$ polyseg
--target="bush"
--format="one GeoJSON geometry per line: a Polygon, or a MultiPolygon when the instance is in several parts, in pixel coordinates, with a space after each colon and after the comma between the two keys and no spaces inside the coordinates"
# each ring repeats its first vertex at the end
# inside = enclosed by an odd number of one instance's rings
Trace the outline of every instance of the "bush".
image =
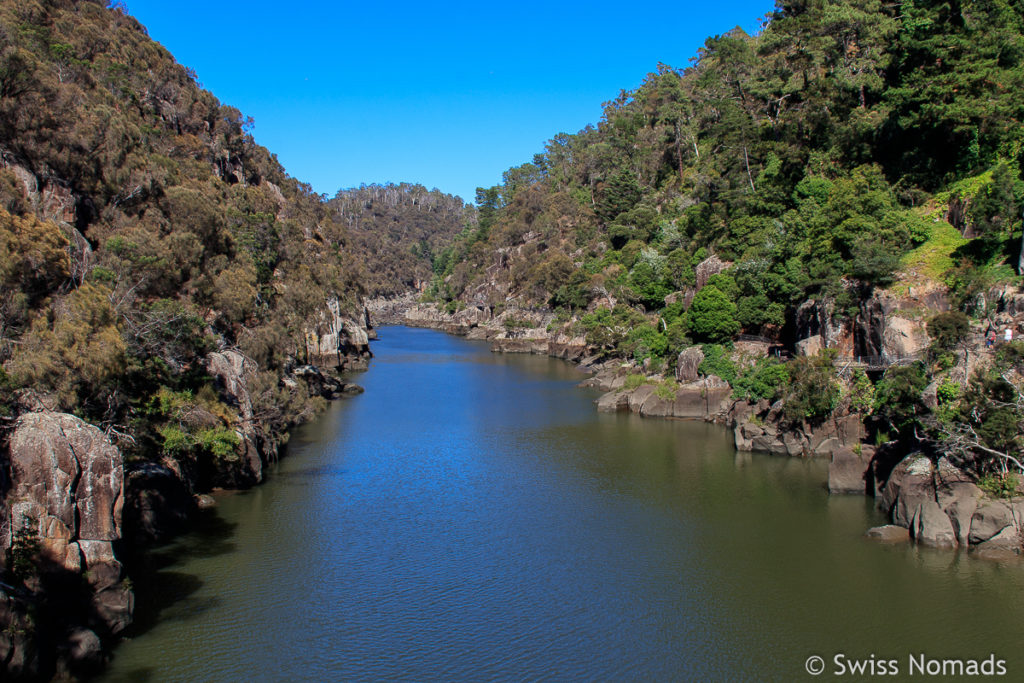
{"type": "Polygon", "coordinates": [[[736,379],[738,369],[729,356],[729,352],[725,347],[715,344],[701,346],[705,356],[698,368],[698,372],[706,377],[714,375],[732,384],[736,379]]]}
{"type": "Polygon", "coordinates": [[[696,295],[687,314],[689,331],[696,340],[717,343],[730,339],[740,331],[740,324],[737,319],[737,306],[723,292],[713,285],[706,285],[696,295]]]}
{"type": "Polygon", "coordinates": [[[754,366],[741,373],[732,384],[734,390],[732,396],[754,402],[763,399],[774,400],[789,380],[789,374],[785,365],[775,358],[764,358],[758,360],[754,366]]]}
{"type": "Polygon", "coordinates": [[[794,422],[802,420],[821,421],[833,413],[840,396],[840,390],[835,378],[835,370],[832,364],[835,354],[834,349],[827,349],[815,356],[798,358],[788,364],[789,383],[784,402],[783,412],[787,420],[794,422]]]}
{"type": "Polygon", "coordinates": [[[980,488],[990,495],[997,498],[1010,498],[1016,495],[1020,481],[1018,476],[1013,473],[1008,473],[1004,475],[996,474],[986,475],[979,478],[977,483],[980,488]]]}
{"type": "Polygon", "coordinates": [[[921,400],[922,393],[928,382],[923,368],[919,363],[909,366],[889,368],[876,387],[875,413],[885,419],[894,430],[905,433],[920,424],[920,416],[927,411],[921,400]]]}
{"type": "Polygon", "coordinates": [[[939,352],[952,350],[965,339],[970,330],[970,321],[967,315],[959,311],[952,311],[937,314],[929,322],[927,328],[928,333],[932,340],[932,350],[939,352]]]}

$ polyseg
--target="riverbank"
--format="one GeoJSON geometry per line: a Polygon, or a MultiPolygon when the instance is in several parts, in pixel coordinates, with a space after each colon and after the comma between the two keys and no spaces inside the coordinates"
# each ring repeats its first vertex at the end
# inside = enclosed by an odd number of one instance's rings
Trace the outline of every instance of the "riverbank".
{"type": "MultiPolygon", "coordinates": [[[[598,411],[628,411],[649,417],[705,420],[731,427],[737,451],[756,451],[795,457],[829,458],[829,492],[834,495],[867,495],[891,521],[890,527],[866,529],[868,536],[889,542],[906,541],[939,548],[964,549],[978,556],[1002,559],[1019,557],[1023,552],[1024,496],[996,497],[984,491],[975,480],[947,458],[930,458],[919,452],[901,452],[895,443],[878,445],[868,441],[863,416],[842,405],[824,421],[794,423],[783,420],[781,402],[736,400],[731,385],[715,375],[703,376],[697,372],[704,354],[695,346],[681,352],[673,377],[650,373],[645,366],[619,359],[602,360],[582,338],[565,334],[566,325],[549,312],[505,309],[496,315],[486,306],[467,307],[449,312],[429,303],[411,303],[408,296],[402,302],[404,323],[489,342],[493,353],[537,353],[573,362],[594,375],[583,384],[606,392],[596,401],[598,411]]],[[[733,355],[746,360],[766,357],[770,345],[762,341],[736,342],[733,355]]]]}
{"type": "MultiPolygon", "coordinates": [[[[134,619],[133,563],[144,561],[148,549],[190,529],[203,511],[214,505],[213,490],[245,490],[265,481],[267,468],[278,460],[292,428],[314,417],[327,401],[358,394],[362,388],[341,378],[337,372],[365,368],[370,356],[367,331],[346,320],[340,334],[318,336],[314,349],[325,352],[307,357],[330,364],[332,371],[308,363],[293,365],[271,384],[253,361],[232,348],[207,354],[203,369],[213,381],[210,393],[178,417],[180,432],[167,432],[162,450],[154,443],[149,457],[139,457],[136,436],[108,428],[103,430],[77,417],[40,406],[25,411],[0,432],[0,495],[0,543],[12,583],[0,583],[0,669],[11,679],[42,680],[88,676],[99,671],[134,619]],[[173,448],[172,437],[185,441],[192,432],[209,441],[190,448],[173,448]],[[137,454],[125,458],[127,445],[137,454]]],[[[193,394],[164,392],[162,401],[192,401],[193,394]]]]}
{"type": "Polygon", "coordinates": [[[574,366],[539,354],[490,354],[490,345],[425,329],[383,328],[370,370],[359,377],[367,393],[332,405],[320,418],[297,429],[266,484],[238,494],[219,495],[213,523],[158,550],[151,583],[137,586],[140,600],[156,597],[159,619],[118,649],[103,683],[149,680],[430,680],[523,679],[638,680],[800,680],[808,653],[906,659],[907,652],[981,658],[995,652],[1013,674],[1024,670],[1013,632],[1024,575],[1005,566],[909,544],[881,545],[864,538],[862,530],[885,520],[864,498],[826,495],[827,461],[735,452],[732,436],[718,425],[692,420],[648,420],[635,414],[595,412],[596,390],[575,388],[587,376],[574,366]]]}

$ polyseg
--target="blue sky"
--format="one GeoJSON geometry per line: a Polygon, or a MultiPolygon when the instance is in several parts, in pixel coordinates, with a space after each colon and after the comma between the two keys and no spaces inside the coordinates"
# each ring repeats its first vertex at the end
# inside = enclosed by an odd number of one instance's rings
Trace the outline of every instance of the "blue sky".
{"type": "Polygon", "coordinates": [[[573,133],[600,119],[602,103],[637,85],[660,61],[679,68],[687,65],[707,36],[724,33],[737,25],[752,33],[775,4],[772,0],[725,0],[721,2],[522,2],[486,3],[218,2],[127,0],[128,10],[183,64],[195,70],[202,85],[255,121],[254,138],[275,153],[290,174],[328,195],[359,184],[408,181],[473,199],[475,187],[499,184],[503,170],[528,161],[558,132],[573,133]]]}

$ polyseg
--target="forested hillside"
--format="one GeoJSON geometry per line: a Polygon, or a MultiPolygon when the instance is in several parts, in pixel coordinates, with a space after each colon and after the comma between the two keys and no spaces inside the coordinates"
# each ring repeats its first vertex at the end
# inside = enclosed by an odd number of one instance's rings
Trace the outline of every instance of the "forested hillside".
{"type": "MultiPolygon", "coordinates": [[[[953,3],[914,0],[892,5],[868,0],[781,2],[759,36],[748,36],[739,29],[708,39],[691,67],[679,70],[663,64],[636,90],[607,103],[601,122],[574,135],[559,134],[530,162],[509,170],[502,185],[480,191],[481,229],[460,244],[452,260],[441,259],[440,297],[469,297],[499,253],[527,243],[530,256],[507,264],[510,293],[532,303],[583,308],[608,290],[616,300],[652,311],[664,309],[664,296],[695,284],[693,268],[711,253],[734,265],[716,286],[737,308],[721,333],[694,327],[696,339],[724,338],[739,330],[778,334],[803,299],[830,294],[850,308],[873,287],[891,284],[899,275],[901,256],[930,239],[937,219],[946,218],[952,192],[963,209],[953,222],[965,235],[982,239],[964,254],[973,266],[1004,254],[1017,267],[1019,211],[1024,73],[1024,6],[1012,0],[953,3]]],[[[679,311],[665,311],[673,323],[679,311]]]]}
{"type": "Polygon", "coordinates": [[[364,275],[363,284],[369,296],[392,296],[423,289],[431,279],[433,255],[440,252],[463,230],[474,225],[476,218],[475,207],[465,204],[460,198],[413,184],[366,185],[340,191],[327,204],[334,220],[346,227],[354,249],[373,257],[373,267],[364,275]]]}
{"type": "Polygon", "coordinates": [[[736,29],[708,39],[688,68],[661,65],[636,89],[606,103],[601,121],[575,134],[558,134],[529,162],[508,170],[501,185],[478,190],[479,227],[436,258],[430,297],[449,312],[467,307],[479,317],[503,315],[508,337],[546,323],[548,339],[585,339],[587,351],[633,363],[654,381],[675,371],[680,350],[703,343],[701,375],[727,379],[738,398],[783,400],[790,423],[853,411],[869,418],[879,443],[900,434],[910,449],[932,444],[1005,472],[1007,455],[1018,454],[1022,413],[1009,399],[1020,396],[1012,358],[976,354],[983,331],[1015,327],[1021,267],[1022,164],[1024,160],[1024,4],[1018,0],[904,0],[781,0],[757,36],[736,29]],[[775,367],[772,358],[746,364],[730,349],[740,333],[759,336],[777,348],[813,358],[775,367]],[[877,374],[836,377],[835,354],[872,358],[877,374]],[[879,373],[901,355],[920,362],[879,373]],[[977,409],[986,396],[994,402],[986,410],[977,409]],[[933,424],[931,443],[922,422],[933,424]],[[944,406],[935,407],[936,385],[944,406]]]}
{"type": "Polygon", "coordinates": [[[393,185],[342,192],[330,202],[287,174],[273,154],[253,141],[251,120],[198,86],[194,74],[151,39],[122,4],[95,0],[1,0],[0,5],[0,501],[0,668],[9,674],[52,675],[59,661],[88,669],[103,657],[98,645],[130,623],[132,599],[120,563],[132,544],[179,529],[211,486],[252,486],[275,459],[289,427],[311,417],[326,399],[359,389],[330,374],[335,370],[364,366],[369,353],[362,298],[367,293],[405,291],[429,273],[429,254],[473,219],[473,210],[456,198],[417,186],[393,185]]]}

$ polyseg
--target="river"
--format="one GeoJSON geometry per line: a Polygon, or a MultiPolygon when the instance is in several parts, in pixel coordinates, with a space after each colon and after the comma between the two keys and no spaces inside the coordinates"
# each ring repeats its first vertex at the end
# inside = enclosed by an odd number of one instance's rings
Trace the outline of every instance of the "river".
{"type": "Polygon", "coordinates": [[[575,387],[585,375],[565,362],[537,356],[491,354],[487,346],[424,329],[382,328],[371,368],[357,377],[367,393],[332,404],[322,418],[293,432],[286,456],[263,485],[247,492],[221,494],[200,529],[153,551],[148,568],[137,575],[138,622],[101,681],[486,680],[810,680],[804,664],[812,654],[823,657],[828,679],[850,660],[895,661],[904,680],[913,657],[1005,659],[1010,679],[1024,676],[1018,624],[1024,591],[1022,566],[975,560],[962,553],[880,544],[863,537],[866,528],[885,522],[866,498],[827,495],[827,461],[736,453],[729,431],[715,425],[595,412],[595,392],[575,387]]]}

